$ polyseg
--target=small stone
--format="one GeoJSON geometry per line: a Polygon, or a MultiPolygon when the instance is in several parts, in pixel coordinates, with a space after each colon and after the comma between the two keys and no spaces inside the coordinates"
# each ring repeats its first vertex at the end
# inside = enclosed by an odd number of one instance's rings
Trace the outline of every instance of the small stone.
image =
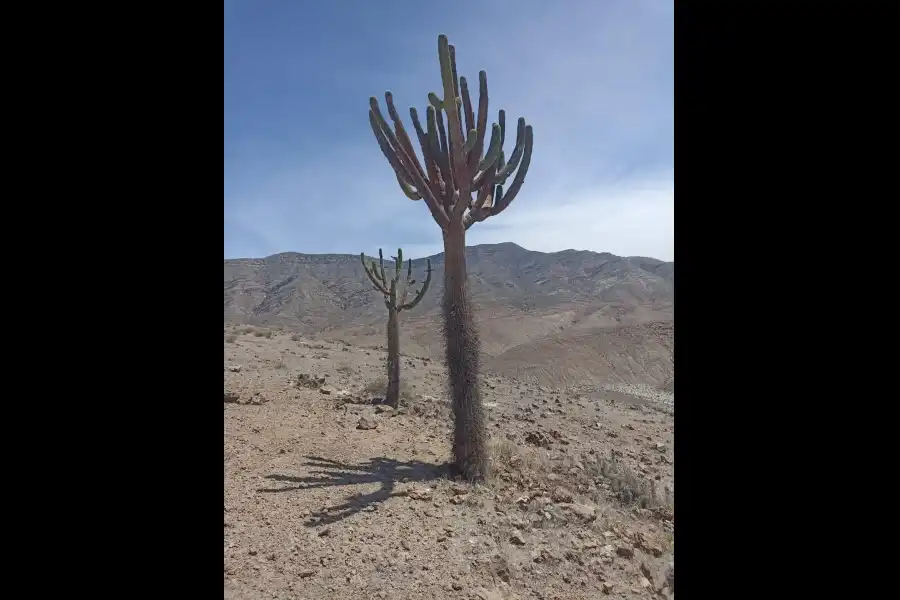
{"type": "Polygon", "coordinates": [[[450,502],[455,505],[457,505],[461,504],[467,500],[468,496],[469,495],[457,495],[459,496],[454,496],[450,498],[450,502]]]}
{"type": "Polygon", "coordinates": [[[242,367],[238,365],[232,365],[228,367],[229,372],[237,373],[241,372],[242,367]]]}
{"type": "Polygon", "coordinates": [[[665,444],[658,441],[655,445],[656,450],[660,452],[666,452],[666,448],[667,449],[665,444]]]}
{"type": "Polygon", "coordinates": [[[375,406],[374,412],[378,414],[382,413],[386,413],[391,414],[395,410],[389,405],[379,404],[375,406]]]}
{"type": "Polygon", "coordinates": [[[513,534],[508,540],[513,544],[519,546],[523,546],[527,543],[522,536],[518,534],[513,534]]]}
{"type": "Polygon", "coordinates": [[[565,510],[576,516],[583,521],[588,522],[594,520],[596,516],[596,510],[594,507],[576,503],[569,504],[562,504],[561,507],[565,510]]]}
{"type": "Polygon", "coordinates": [[[238,403],[240,399],[240,395],[236,393],[225,391],[224,394],[224,403],[238,403]]]}
{"type": "Polygon", "coordinates": [[[646,589],[647,588],[651,587],[651,584],[647,577],[641,577],[640,583],[641,587],[646,589]]]}
{"type": "Polygon", "coordinates": [[[608,595],[612,593],[613,587],[612,583],[608,582],[601,582],[601,590],[604,594],[608,595]]]}
{"type": "Polygon", "coordinates": [[[415,500],[426,501],[432,499],[432,490],[429,488],[412,488],[406,493],[410,498],[415,500]]]}
{"type": "Polygon", "coordinates": [[[459,591],[463,589],[463,585],[461,583],[454,581],[451,585],[452,589],[456,591],[459,591]]]}
{"type": "Polygon", "coordinates": [[[364,430],[372,430],[377,428],[377,424],[374,420],[364,417],[360,417],[360,418],[357,424],[357,429],[364,430]]]}
{"type": "Polygon", "coordinates": [[[464,495],[468,493],[468,487],[459,483],[453,483],[451,486],[451,490],[454,495],[464,495]]]}
{"type": "Polygon", "coordinates": [[[621,557],[626,558],[633,558],[634,554],[634,550],[629,546],[618,546],[616,549],[616,554],[621,557]]]}
{"type": "Polygon", "coordinates": [[[335,392],[334,391],[331,387],[327,386],[322,386],[319,390],[321,394],[326,395],[330,395],[335,392]]]}
{"type": "Polygon", "coordinates": [[[551,497],[556,502],[571,503],[573,499],[573,495],[571,491],[561,486],[557,486],[553,491],[551,497]]]}
{"type": "Polygon", "coordinates": [[[298,573],[298,576],[303,579],[309,578],[316,574],[316,571],[312,570],[305,570],[307,571],[302,571],[298,573]]]}

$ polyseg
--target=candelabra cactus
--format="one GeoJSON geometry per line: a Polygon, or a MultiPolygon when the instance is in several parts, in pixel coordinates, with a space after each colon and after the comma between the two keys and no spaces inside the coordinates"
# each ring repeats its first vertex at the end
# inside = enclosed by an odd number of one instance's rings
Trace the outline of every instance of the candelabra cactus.
{"type": "Polygon", "coordinates": [[[419,303],[427,291],[430,284],[432,272],[430,259],[427,259],[426,278],[421,288],[412,300],[407,302],[408,293],[416,283],[412,276],[412,262],[408,261],[406,280],[401,282],[401,275],[403,264],[402,249],[398,249],[398,255],[393,258],[395,262],[393,277],[388,278],[385,270],[382,251],[380,248],[378,264],[372,259],[370,266],[366,264],[365,255],[361,253],[360,258],[367,276],[377,290],[383,294],[385,304],[388,309],[388,325],[387,329],[388,341],[387,374],[388,386],[386,394],[386,403],[395,408],[399,405],[400,360],[399,355],[399,311],[412,309],[419,303]]]}
{"type": "Polygon", "coordinates": [[[478,380],[480,344],[466,282],[465,233],[473,224],[500,213],[506,209],[521,189],[531,161],[533,141],[532,127],[522,117],[518,120],[515,146],[507,162],[503,147],[506,131],[505,111],[500,110],[497,123],[492,124],[490,137],[485,149],[488,115],[487,73],[480,71],[478,111],[475,116],[466,78],[457,76],[455,49],[444,34],[438,37],[438,52],[444,98],[434,93],[428,95],[424,130],[415,107],[409,110],[424,161],[419,161],[410,138],[396,110],[391,92],[384,93],[387,109],[394,128],[386,122],[375,97],[370,98],[369,122],[380,148],[393,169],[402,192],[412,200],[423,200],[442,231],[445,257],[443,311],[447,366],[455,418],[454,455],[458,469],[468,480],[479,481],[486,478],[489,466],[485,420],[478,380]],[[503,186],[514,171],[515,175],[505,194],[503,186]]]}

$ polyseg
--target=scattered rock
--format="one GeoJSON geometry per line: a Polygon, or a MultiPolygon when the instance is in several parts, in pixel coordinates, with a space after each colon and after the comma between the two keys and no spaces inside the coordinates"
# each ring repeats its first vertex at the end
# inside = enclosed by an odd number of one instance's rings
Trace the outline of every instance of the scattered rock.
{"type": "Polygon", "coordinates": [[[241,366],[237,365],[232,365],[227,367],[230,372],[237,373],[241,372],[242,368],[241,366]]]}
{"type": "Polygon", "coordinates": [[[359,419],[357,425],[357,429],[364,430],[372,430],[377,428],[377,423],[374,419],[369,419],[364,416],[359,419]]]}
{"type": "Polygon", "coordinates": [[[586,522],[593,521],[596,517],[596,507],[575,503],[560,504],[563,509],[572,514],[581,520],[586,522]]]}
{"type": "Polygon", "coordinates": [[[513,544],[519,546],[523,546],[527,543],[520,534],[516,533],[511,536],[508,540],[513,544]]]}
{"type": "Polygon", "coordinates": [[[656,450],[660,452],[666,452],[667,449],[665,444],[658,441],[655,445],[656,450]]]}
{"type": "Polygon", "coordinates": [[[240,399],[240,395],[234,392],[224,391],[224,403],[239,403],[240,399]]]}
{"type": "Polygon", "coordinates": [[[407,493],[408,497],[415,500],[426,501],[431,499],[433,495],[431,488],[411,488],[407,493]]]}
{"type": "Polygon", "coordinates": [[[551,440],[544,434],[538,431],[534,431],[526,434],[524,439],[525,443],[536,446],[540,447],[549,448],[551,444],[551,440]]]}
{"type": "Polygon", "coordinates": [[[634,549],[629,546],[622,545],[616,548],[616,554],[621,557],[626,558],[633,558],[634,554],[634,549]]]}
{"type": "Polygon", "coordinates": [[[612,593],[613,589],[613,584],[609,582],[601,582],[601,590],[604,594],[608,595],[612,593]]]}
{"type": "Polygon", "coordinates": [[[573,500],[573,493],[569,490],[561,486],[554,487],[551,497],[555,502],[566,503],[571,503],[573,500]]]}
{"type": "Polygon", "coordinates": [[[317,377],[303,373],[299,373],[294,383],[294,385],[299,388],[308,388],[313,389],[322,387],[325,383],[325,377],[317,377]]]}
{"type": "Polygon", "coordinates": [[[335,390],[332,388],[328,386],[324,386],[319,388],[320,393],[324,395],[329,395],[333,394],[335,390]]]}
{"type": "Polygon", "coordinates": [[[384,413],[392,414],[395,410],[389,405],[383,404],[379,404],[375,406],[374,411],[379,414],[384,413]]]}

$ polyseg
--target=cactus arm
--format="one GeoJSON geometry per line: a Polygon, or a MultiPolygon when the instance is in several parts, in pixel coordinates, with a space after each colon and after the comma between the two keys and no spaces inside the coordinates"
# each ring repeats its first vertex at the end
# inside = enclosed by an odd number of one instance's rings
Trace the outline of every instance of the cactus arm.
{"type": "Polygon", "coordinates": [[[361,253],[360,258],[364,268],[364,270],[369,279],[377,290],[383,294],[387,295],[389,293],[383,283],[378,280],[377,275],[377,271],[374,271],[374,260],[372,265],[373,271],[366,265],[364,253],[361,253]]]}
{"type": "Polygon", "coordinates": [[[430,259],[427,259],[427,275],[422,287],[417,293],[414,299],[410,302],[402,305],[400,308],[404,310],[408,310],[416,306],[421,301],[428,289],[430,284],[432,273],[432,269],[430,259]]]}
{"type": "MultiPolygon", "coordinates": [[[[462,126],[459,119],[459,112],[456,105],[457,89],[458,84],[454,77],[456,68],[453,59],[456,51],[450,46],[446,35],[440,34],[438,41],[438,51],[443,89],[443,109],[447,116],[447,128],[449,137],[451,158],[453,164],[460,165],[462,160],[461,151],[464,144],[462,137],[462,126]]],[[[454,171],[453,175],[456,180],[460,174],[454,171]]]]}
{"type": "Polygon", "coordinates": [[[442,202],[452,180],[449,168],[449,162],[448,155],[446,151],[446,137],[443,128],[443,123],[441,113],[432,106],[428,106],[426,110],[427,127],[428,127],[427,133],[429,141],[429,147],[434,157],[438,171],[441,187],[441,193],[440,197],[442,202]]]}
{"type": "Polygon", "coordinates": [[[379,249],[379,265],[380,275],[379,279],[387,286],[387,280],[384,267],[383,254],[381,249],[379,249]]]}
{"type": "Polygon", "coordinates": [[[435,197],[442,197],[443,192],[440,186],[440,182],[438,170],[437,156],[432,146],[428,133],[423,129],[415,107],[410,107],[410,114],[422,151],[428,176],[428,183],[435,197]]]}
{"type": "MultiPolygon", "coordinates": [[[[465,117],[465,130],[471,132],[476,129],[475,117],[468,88],[466,77],[460,77],[460,87],[465,117]]],[[[473,137],[472,144],[472,148],[468,148],[470,152],[473,147],[474,149],[475,140],[473,137]]],[[[467,138],[467,146],[469,145],[469,141],[467,138]]]]}
{"type": "Polygon", "coordinates": [[[402,249],[398,249],[398,256],[394,257],[395,263],[395,272],[393,280],[395,281],[399,280],[400,275],[402,268],[403,261],[402,256],[402,249]]]}
{"type": "MultiPolygon", "coordinates": [[[[479,164],[482,153],[484,149],[484,140],[487,129],[488,115],[488,99],[487,76],[485,71],[479,71],[479,101],[477,121],[475,127],[477,134],[476,142],[469,159],[469,167],[473,177],[477,170],[476,166],[479,164]]],[[[473,188],[478,187],[473,184],[473,188]]]]}
{"type": "Polygon", "coordinates": [[[407,264],[408,264],[406,278],[405,283],[403,289],[402,295],[398,303],[401,306],[405,304],[409,292],[412,287],[415,283],[415,281],[412,277],[412,263],[411,259],[408,259],[407,264]]]}
{"type": "Polygon", "coordinates": [[[379,125],[374,112],[370,110],[369,114],[371,127],[381,149],[383,154],[386,158],[397,176],[398,182],[405,195],[413,200],[422,199],[413,183],[411,176],[401,162],[397,154],[391,146],[388,139],[379,125]]]}
{"type": "Polygon", "coordinates": [[[425,180],[427,174],[419,162],[416,154],[409,137],[396,110],[393,100],[393,95],[389,90],[385,94],[385,99],[388,110],[388,114],[395,126],[397,138],[401,146],[412,162],[414,167],[418,172],[421,178],[425,180]]]}
{"type": "Polygon", "coordinates": [[[466,218],[464,224],[468,223],[467,227],[476,222],[482,221],[488,217],[492,206],[494,202],[495,182],[495,169],[489,169],[486,173],[479,189],[476,200],[466,218]]]}
{"type": "Polygon", "coordinates": [[[529,168],[532,154],[533,142],[533,128],[529,125],[525,127],[525,142],[522,160],[512,184],[510,186],[505,195],[502,195],[502,191],[496,194],[493,205],[488,216],[494,216],[506,209],[516,196],[523,184],[529,168]]]}
{"type": "Polygon", "coordinates": [[[454,179],[450,159],[450,152],[448,146],[448,139],[444,124],[443,115],[442,110],[435,110],[435,117],[439,137],[439,141],[441,153],[441,168],[445,186],[444,194],[442,200],[445,211],[446,211],[451,198],[452,191],[454,188],[454,179]]]}
{"type": "Polygon", "coordinates": [[[370,97],[370,124],[382,150],[392,167],[398,175],[398,180],[414,185],[416,190],[424,199],[435,220],[442,229],[449,225],[449,217],[437,201],[430,188],[414,166],[410,172],[412,160],[400,144],[393,132],[382,116],[376,98],[370,97]]]}
{"type": "Polygon", "coordinates": [[[509,161],[506,165],[500,165],[498,169],[498,173],[496,177],[496,182],[500,184],[505,184],[506,180],[517,167],[524,153],[525,141],[525,134],[526,126],[525,119],[520,117],[518,121],[515,147],[509,161]]]}

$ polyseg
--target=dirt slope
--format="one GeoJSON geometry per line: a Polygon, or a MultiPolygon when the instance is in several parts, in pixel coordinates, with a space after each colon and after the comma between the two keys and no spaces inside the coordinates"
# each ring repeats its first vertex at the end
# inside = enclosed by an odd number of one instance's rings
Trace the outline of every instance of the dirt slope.
{"type": "Polygon", "coordinates": [[[671,416],[625,394],[543,387],[488,375],[483,385],[493,438],[494,476],[487,486],[469,486],[448,480],[445,465],[449,458],[449,409],[445,401],[443,367],[436,359],[404,357],[405,407],[396,414],[372,403],[371,382],[382,375],[384,356],[380,351],[319,340],[231,332],[227,327],[224,348],[225,432],[224,572],[225,598],[368,599],[508,599],[665,598],[674,592],[674,482],[671,416]]]}

